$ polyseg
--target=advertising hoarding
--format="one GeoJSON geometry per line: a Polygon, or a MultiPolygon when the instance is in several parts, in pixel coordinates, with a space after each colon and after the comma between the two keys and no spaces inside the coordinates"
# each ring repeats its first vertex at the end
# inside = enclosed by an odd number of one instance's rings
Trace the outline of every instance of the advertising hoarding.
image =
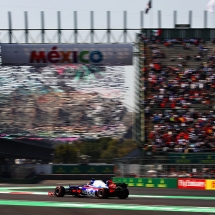
{"type": "Polygon", "coordinates": [[[193,179],[185,178],[182,178],[178,179],[178,188],[181,189],[192,189],[201,190],[205,190],[206,182],[206,180],[204,179],[193,179]]]}
{"type": "Polygon", "coordinates": [[[215,180],[206,180],[206,190],[215,190],[215,180]]]}
{"type": "Polygon", "coordinates": [[[111,65],[109,66],[119,65],[123,66],[128,65],[132,65],[132,44],[1,44],[2,65],[14,65],[37,66],[57,65],[74,64],[97,65],[111,65]]]}
{"type": "Polygon", "coordinates": [[[126,183],[131,187],[137,187],[154,188],[177,188],[177,179],[159,178],[122,178],[114,177],[113,179],[115,182],[126,183]]]}

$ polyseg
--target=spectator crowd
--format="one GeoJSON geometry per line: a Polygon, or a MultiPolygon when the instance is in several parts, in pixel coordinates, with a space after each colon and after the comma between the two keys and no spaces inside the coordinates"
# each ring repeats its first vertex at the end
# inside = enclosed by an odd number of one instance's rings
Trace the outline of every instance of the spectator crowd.
{"type": "Polygon", "coordinates": [[[215,60],[215,56],[213,44],[211,42],[207,48],[207,43],[201,39],[182,39],[160,40],[150,40],[143,38],[145,45],[144,53],[145,67],[143,76],[144,86],[142,90],[145,92],[145,100],[141,102],[145,109],[146,121],[146,136],[148,143],[154,150],[159,149],[164,151],[181,152],[185,153],[215,150],[215,60]],[[173,52],[177,56],[172,56],[173,52]]]}

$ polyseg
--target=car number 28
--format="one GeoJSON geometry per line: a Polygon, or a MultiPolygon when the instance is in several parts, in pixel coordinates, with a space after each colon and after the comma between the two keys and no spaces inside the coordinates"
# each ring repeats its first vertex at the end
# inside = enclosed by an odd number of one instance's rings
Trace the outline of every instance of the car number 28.
{"type": "Polygon", "coordinates": [[[88,190],[87,188],[86,193],[88,196],[95,196],[95,191],[91,189],[88,190]]]}

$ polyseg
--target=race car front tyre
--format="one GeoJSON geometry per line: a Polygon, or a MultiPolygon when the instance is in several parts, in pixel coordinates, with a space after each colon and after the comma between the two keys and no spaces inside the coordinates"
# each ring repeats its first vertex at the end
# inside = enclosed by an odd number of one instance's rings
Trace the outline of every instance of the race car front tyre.
{"type": "Polygon", "coordinates": [[[97,193],[97,197],[100,199],[107,199],[109,196],[109,189],[105,188],[102,188],[98,190],[97,193]]]}
{"type": "Polygon", "coordinates": [[[55,195],[58,197],[64,197],[65,193],[65,188],[62,186],[57,186],[55,189],[55,195]]]}
{"type": "Polygon", "coordinates": [[[129,194],[129,190],[128,189],[124,189],[124,190],[119,192],[118,198],[120,199],[124,199],[128,198],[129,194]]]}

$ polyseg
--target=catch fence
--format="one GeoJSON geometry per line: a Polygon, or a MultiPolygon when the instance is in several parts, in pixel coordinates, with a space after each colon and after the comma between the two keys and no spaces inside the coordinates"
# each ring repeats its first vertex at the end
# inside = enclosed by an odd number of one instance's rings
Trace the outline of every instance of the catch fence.
{"type": "Polygon", "coordinates": [[[28,166],[22,165],[1,165],[0,168],[0,178],[5,178],[22,179],[28,179],[34,177],[36,173],[35,166],[33,165],[28,166]]]}
{"type": "Polygon", "coordinates": [[[162,158],[158,159],[155,159],[153,163],[152,161],[151,164],[148,159],[141,159],[137,160],[127,159],[122,160],[116,159],[115,162],[115,176],[118,177],[129,177],[127,178],[136,177],[143,177],[150,178],[148,177],[161,178],[205,178],[209,179],[210,178],[215,178],[215,164],[184,164],[168,163],[166,159],[160,159],[162,158]]]}

